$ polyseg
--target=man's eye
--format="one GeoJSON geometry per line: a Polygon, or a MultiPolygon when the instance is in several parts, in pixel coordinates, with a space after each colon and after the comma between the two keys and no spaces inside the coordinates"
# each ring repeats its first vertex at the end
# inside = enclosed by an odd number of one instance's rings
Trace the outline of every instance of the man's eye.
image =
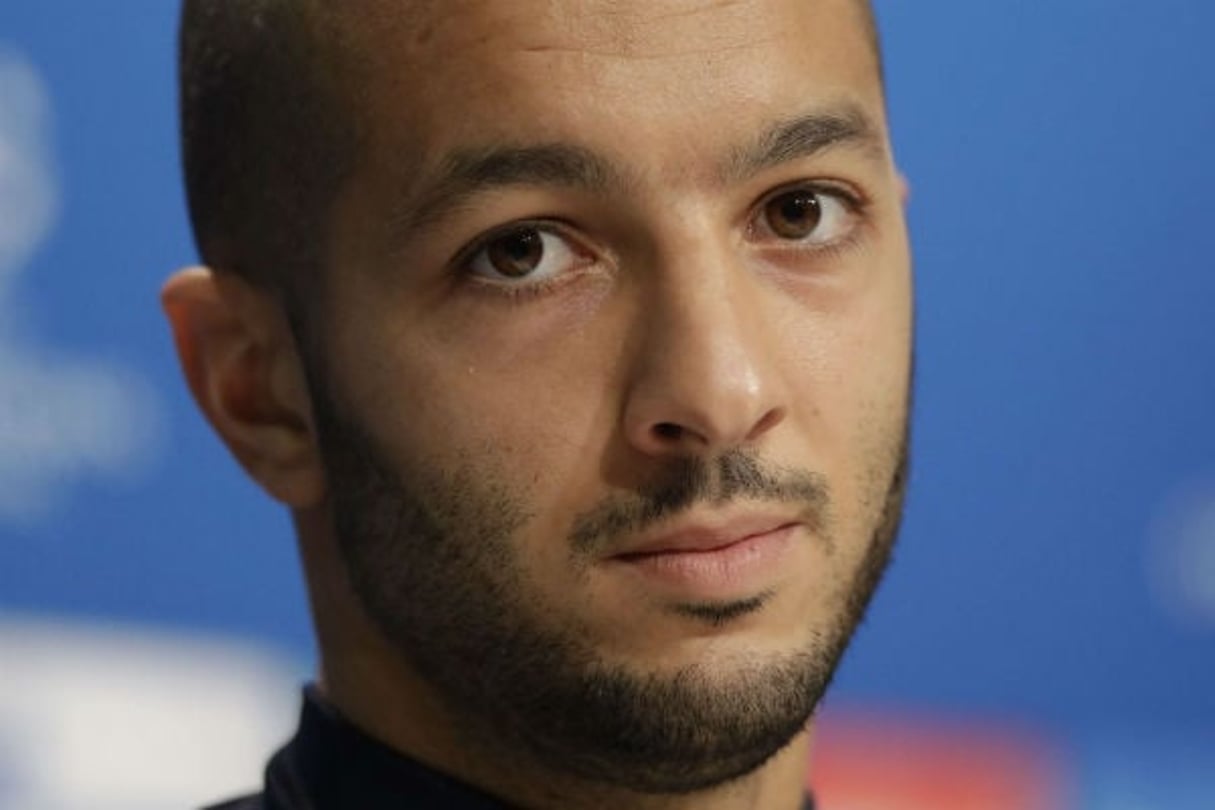
{"type": "Polygon", "coordinates": [[[843,199],[841,194],[807,188],[798,188],[778,193],[764,203],[761,211],[762,229],[782,240],[793,241],[809,244],[825,244],[846,236],[853,225],[854,213],[851,205],[843,199]]]}
{"type": "Polygon", "coordinates": [[[521,281],[541,281],[558,275],[585,261],[566,239],[555,233],[536,226],[521,226],[492,238],[473,254],[468,264],[469,272],[478,277],[498,282],[521,281]]]}

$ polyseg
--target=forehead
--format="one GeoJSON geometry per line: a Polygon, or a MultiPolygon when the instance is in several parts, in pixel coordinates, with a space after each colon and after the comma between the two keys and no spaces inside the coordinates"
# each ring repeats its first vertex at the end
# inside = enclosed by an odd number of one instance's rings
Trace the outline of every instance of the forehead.
{"type": "Polygon", "coordinates": [[[389,0],[345,0],[338,21],[355,67],[351,86],[372,153],[397,165],[434,162],[452,147],[499,143],[574,142],[607,152],[629,153],[635,162],[669,166],[680,163],[664,150],[708,149],[744,138],[752,122],[783,118],[820,105],[850,101],[884,126],[882,95],[877,62],[859,0],[389,0]]]}
{"type": "Polygon", "coordinates": [[[745,44],[758,33],[785,34],[793,21],[821,24],[842,17],[866,26],[869,21],[866,0],[348,0],[327,7],[330,20],[341,20],[352,30],[371,37],[378,36],[412,48],[473,46],[477,48],[514,45],[598,50],[604,54],[639,57],[669,55],[689,50],[745,44]],[[680,34],[693,37],[684,49],[670,37],[680,34]]]}

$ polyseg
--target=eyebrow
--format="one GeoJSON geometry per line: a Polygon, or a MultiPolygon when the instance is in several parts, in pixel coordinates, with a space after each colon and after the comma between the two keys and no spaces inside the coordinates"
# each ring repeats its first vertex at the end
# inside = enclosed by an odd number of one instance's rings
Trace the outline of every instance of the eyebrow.
{"type": "Polygon", "coordinates": [[[743,181],[766,169],[796,160],[812,157],[833,147],[844,146],[857,149],[868,158],[878,163],[884,163],[888,158],[885,140],[879,128],[859,106],[851,103],[844,103],[802,115],[778,123],[768,129],[750,144],[734,152],[727,163],[723,178],[727,183],[743,181]]]}
{"type": "MultiPolygon", "coordinates": [[[[410,195],[390,217],[393,240],[403,242],[416,233],[469,205],[478,195],[511,186],[560,187],[601,194],[628,186],[628,177],[605,156],[576,144],[556,142],[524,146],[508,145],[458,149],[444,157],[436,174],[438,179],[418,195],[410,195]]],[[[887,159],[886,143],[874,121],[857,105],[843,102],[773,124],[749,144],[731,151],[719,172],[720,179],[726,185],[741,182],[764,170],[796,160],[810,158],[832,147],[845,146],[855,148],[877,163],[887,159]]]]}
{"type": "Polygon", "coordinates": [[[466,205],[479,194],[511,186],[558,187],[573,188],[592,193],[601,193],[624,185],[623,178],[606,158],[583,147],[561,142],[528,146],[506,146],[455,150],[443,160],[437,173],[439,179],[418,196],[410,199],[405,207],[393,217],[394,231],[404,236],[443,219],[466,205]]]}

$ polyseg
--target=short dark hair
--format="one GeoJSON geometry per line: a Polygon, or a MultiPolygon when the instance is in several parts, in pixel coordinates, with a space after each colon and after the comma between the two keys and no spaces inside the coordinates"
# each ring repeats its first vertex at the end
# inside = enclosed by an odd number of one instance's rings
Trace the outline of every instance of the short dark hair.
{"type": "Polygon", "coordinates": [[[270,287],[283,287],[302,270],[318,269],[323,260],[327,214],[357,154],[355,112],[343,88],[341,54],[317,9],[307,0],[184,0],[179,33],[179,67],[182,152],[188,206],[198,249],[206,264],[270,287]]]}
{"type": "MultiPolygon", "coordinates": [[[[230,272],[288,295],[301,295],[300,281],[316,283],[323,269],[328,212],[358,156],[359,114],[351,90],[350,70],[332,14],[310,0],[184,0],[179,32],[179,69],[182,148],[187,200],[197,247],[204,262],[216,270],[230,272]]],[[[870,0],[858,0],[881,72],[880,43],[870,0]]]]}

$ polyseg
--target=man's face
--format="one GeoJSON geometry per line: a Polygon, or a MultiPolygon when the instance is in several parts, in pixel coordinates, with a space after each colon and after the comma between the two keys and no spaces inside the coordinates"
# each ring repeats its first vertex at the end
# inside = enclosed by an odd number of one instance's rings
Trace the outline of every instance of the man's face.
{"type": "Polygon", "coordinates": [[[910,365],[911,304],[909,258],[874,55],[854,0],[743,2],[478,2],[414,4],[369,0],[346,32],[357,51],[364,142],[357,171],[335,207],[324,299],[308,336],[316,413],[326,456],[334,528],[362,606],[401,656],[470,729],[572,774],[655,792],[696,790],[753,770],[800,731],[820,695],[884,565],[901,501],[910,365]]]}

